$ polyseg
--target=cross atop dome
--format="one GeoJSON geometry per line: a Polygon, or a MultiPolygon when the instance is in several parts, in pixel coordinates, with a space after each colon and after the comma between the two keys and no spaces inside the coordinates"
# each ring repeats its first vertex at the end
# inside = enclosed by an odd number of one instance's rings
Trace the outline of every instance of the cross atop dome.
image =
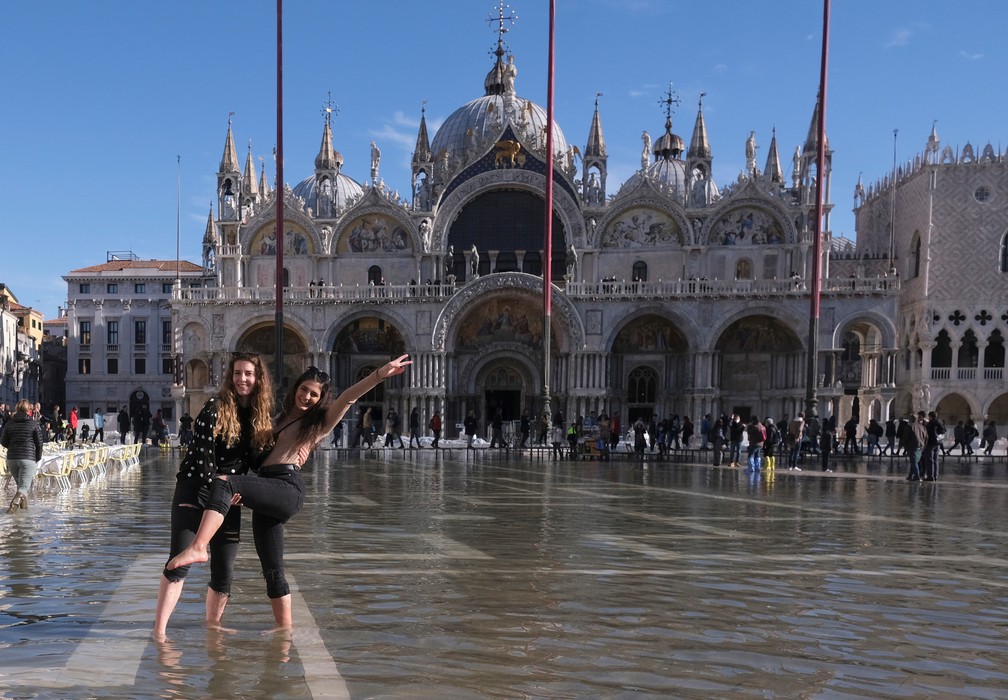
{"type": "Polygon", "coordinates": [[[509,6],[503,0],[499,0],[497,16],[491,14],[487,21],[490,24],[497,22],[498,39],[497,46],[495,50],[491,52],[499,57],[503,56],[505,52],[505,46],[503,41],[503,37],[509,30],[505,23],[513,25],[518,18],[517,14],[512,12],[509,6]]]}
{"type": "Polygon", "coordinates": [[[339,110],[338,105],[334,104],[331,98],[331,91],[327,93],[327,99],[323,104],[322,112],[325,114],[325,122],[327,125],[331,125],[331,117],[338,114],[339,110]]]}
{"type": "MultiPolygon", "coordinates": [[[[671,114],[674,112],[673,105],[678,106],[680,103],[680,99],[672,88],[673,83],[670,81],[666,94],[659,100],[659,104],[665,105],[665,111],[667,120],[671,121],[671,114]]],[[[701,101],[703,96],[701,95],[701,101]]]]}

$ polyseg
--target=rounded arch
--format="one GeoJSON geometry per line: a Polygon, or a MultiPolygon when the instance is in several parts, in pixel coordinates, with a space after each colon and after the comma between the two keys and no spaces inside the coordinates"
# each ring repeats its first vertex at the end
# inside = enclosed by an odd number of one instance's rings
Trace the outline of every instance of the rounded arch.
{"type": "Polygon", "coordinates": [[[396,324],[376,313],[362,313],[354,318],[345,320],[333,338],[332,351],[339,354],[349,354],[380,355],[394,357],[407,352],[405,338],[396,324]]]}
{"type": "Polygon", "coordinates": [[[791,218],[779,205],[767,199],[754,198],[728,200],[710,215],[698,237],[698,245],[732,245],[793,244],[799,242],[798,232],[791,218]]]}
{"type": "Polygon", "coordinates": [[[718,345],[724,339],[726,332],[738,323],[750,318],[768,317],[787,330],[789,334],[795,338],[801,347],[802,351],[806,349],[805,340],[802,335],[807,327],[808,319],[795,313],[792,309],[762,304],[739,310],[734,313],[726,316],[710,329],[708,349],[716,350],[718,345]]]}
{"type": "MultiPolygon", "coordinates": [[[[247,319],[226,330],[223,345],[225,349],[246,350],[272,356],[275,352],[275,326],[272,318],[267,320],[262,316],[247,319]],[[254,337],[255,348],[249,348],[249,337],[254,337]]],[[[284,335],[285,351],[290,338],[296,338],[305,348],[298,352],[318,352],[321,348],[315,334],[297,316],[286,316],[284,324],[284,335]]]]}
{"type": "Polygon", "coordinates": [[[184,383],[188,390],[197,390],[210,384],[210,371],[209,366],[205,360],[201,358],[194,358],[185,363],[184,369],[185,373],[184,383]]]}
{"type": "MultiPolygon", "coordinates": [[[[324,243],[311,218],[293,207],[284,211],[284,255],[315,255],[324,249],[324,243]]],[[[248,223],[240,225],[238,239],[242,253],[248,256],[275,255],[278,242],[276,234],[276,208],[266,208],[260,216],[255,216],[248,223]]]]}
{"type": "Polygon", "coordinates": [[[977,420],[983,417],[982,408],[974,396],[967,393],[961,393],[953,390],[940,395],[934,399],[933,408],[939,417],[945,422],[947,430],[951,434],[953,426],[960,420],[965,421],[969,419],[977,420]]]}
{"type": "MultiPolygon", "coordinates": [[[[496,170],[478,173],[456,187],[440,202],[432,236],[432,244],[442,251],[447,251],[451,226],[466,206],[480,195],[502,189],[507,189],[529,193],[542,201],[546,182],[544,174],[522,169],[503,168],[496,170]]],[[[579,249],[586,245],[585,224],[579,204],[565,188],[554,186],[553,190],[554,204],[554,216],[559,219],[565,235],[561,252],[571,245],[579,249]]],[[[470,242],[463,246],[468,249],[470,242]]]]}
{"type": "Polygon", "coordinates": [[[390,306],[386,305],[379,307],[369,307],[361,308],[336,320],[327,330],[322,341],[322,347],[323,351],[337,352],[337,346],[344,331],[356,324],[358,328],[366,328],[370,324],[362,322],[368,319],[380,320],[395,331],[402,340],[403,353],[415,354],[419,349],[415,337],[404,330],[413,327],[405,319],[390,306]]]}
{"type": "Polygon", "coordinates": [[[688,248],[692,242],[691,226],[684,213],[670,204],[668,200],[650,196],[641,196],[634,198],[627,198],[611,209],[596,225],[592,245],[599,248],[630,248],[674,245],[688,248]]]}
{"type": "MultiPolygon", "coordinates": [[[[432,350],[444,352],[449,331],[454,331],[457,324],[471,305],[495,292],[510,291],[534,300],[542,298],[543,282],[541,278],[523,273],[512,272],[480,277],[459,289],[442,309],[435,322],[431,338],[432,350]]],[[[554,285],[552,289],[553,311],[553,332],[558,342],[567,352],[585,347],[585,330],[578,312],[568,298],[554,285]]]]}
{"type": "Polygon", "coordinates": [[[737,413],[744,416],[771,416],[779,419],[794,413],[795,397],[804,388],[804,344],[795,330],[773,313],[751,313],[734,320],[719,333],[714,344],[711,383],[719,393],[723,411],[737,413]]]}
{"type": "Polygon", "coordinates": [[[688,338],[693,336],[694,328],[690,328],[684,333],[681,329],[684,325],[681,318],[676,314],[671,314],[663,307],[654,306],[639,309],[635,312],[622,318],[620,323],[614,327],[606,341],[606,348],[615,353],[688,353],[690,349],[688,338]]]}
{"type": "MultiPolygon", "coordinates": [[[[266,363],[272,375],[277,376],[275,345],[276,347],[276,328],[272,322],[259,321],[253,324],[236,337],[236,341],[233,347],[237,350],[258,353],[266,363]]],[[[283,337],[283,371],[281,375],[285,383],[294,379],[312,363],[312,358],[306,337],[285,322],[283,337]]],[[[279,399],[281,393],[286,389],[285,385],[280,387],[275,387],[279,399]]]]}
{"type": "Polygon", "coordinates": [[[978,416],[977,421],[982,416],[986,422],[994,421],[999,433],[999,437],[1003,439],[1005,436],[1005,426],[1008,425],[1008,393],[1004,393],[992,399],[982,411],[978,411],[978,416]]]}
{"type": "Polygon", "coordinates": [[[838,320],[833,332],[831,340],[833,347],[840,347],[844,335],[848,332],[853,332],[859,335],[863,347],[875,346],[895,348],[897,332],[895,325],[891,319],[876,312],[857,311],[838,320]]]}

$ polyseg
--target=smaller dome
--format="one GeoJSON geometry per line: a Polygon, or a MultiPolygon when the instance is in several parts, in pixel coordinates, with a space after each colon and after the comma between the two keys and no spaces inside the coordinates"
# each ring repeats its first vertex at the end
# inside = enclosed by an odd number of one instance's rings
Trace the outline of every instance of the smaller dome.
{"type": "Polygon", "coordinates": [[[315,160],[315,168],[318,170],[340,170],[344,164],[344,160],[342,154],[338,150],[332,149],[328,155],[320,151],[315,160]]]}
{"type": "Polygon", "coordinates": [[[648,168],[648,177],[654,181],[667,186],[672,189],[677,197],[685,198],[687,183],[687,173],[684,161],[668,158],[660,158],[648,168]]]}
{"type": "Polygon", "coordinates": [[[293,194],[304,200],[306,208],[311,208],[317,218],[326,218],[334,212],[346,207],[349,203],[363,195],[363,187],[348,176],[339,173],[334,177],[335,181],[332,191],[332,209],[325,212],[321,211],[319,205],[319,180],[326,180],[313,175],[305,179],[293,188],[293,194]]]}
{"type": "Polygon", "coordinates": [[[667,131],[655,144],[654,151],[655,156],[662,158],[669,156],[677,156],[685,151],[685,144],[682,138],[676,134],[667,131]]]}

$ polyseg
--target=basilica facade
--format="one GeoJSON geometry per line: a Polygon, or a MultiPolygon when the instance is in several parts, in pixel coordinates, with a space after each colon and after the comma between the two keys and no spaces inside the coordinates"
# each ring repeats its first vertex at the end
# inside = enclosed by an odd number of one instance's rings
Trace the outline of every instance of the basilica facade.
{"type": "MultiPolygon", "coordinates": [[[[412,191],[403,197],[382,185],[380,152],[373,143],[370,179],[359,182],[345,173],[328,118],[322,125],[319,154],[299,184],[271,188],[263,173],[257,179],[251,151],[241,167],[230,122],[219,167],[217,206],[210,209],[203,241],[203,279],[176,290],[170,307],[184,383],[175,391],[180,410],[194,414],[218,385],[229,351],[243,349],[274,356],[277,258],[282,257],[284,376],[290,379],[311,364],[329,371],[337,387],[346,387],[392,357],[408,352],[414,361],[410,372],[374,390],[360,404],[405,415],[418,406],[423,422],[440,410],[450,435],[470,410],[482,424],[500,408],[506,421],[540,414],[547,385],[553,409],[567,418],[605,412],[627,424],[638,416],[702,415],[729,412],[781,419],[804,409],[815,226],[817,119],[813,109],[807,139],[783,160],[774,134],[764,163],[756,163],[754,137],[746,144],[747,168],[734,182],[719,188],[712,180],[712,151],[700,102],[687,143],[674,129],[670,108],[663,126],[643,135],[640,168],[624,183],[611,180],[600,108],[585,116],[585,141],[576,143],[555,124],[547,140],[545,110],[517,93],[516,67],[499,42],[479,96],[460,106],[431,137],[422,116],[412,159],[412,191]],[[550,257],[545,255],[546,179],[551,160],[553,202],[550,257]],[[550,270],[552,307],[549,343],[544,336],[544,270],[550,270]],[[284,221],[276,221],[276,197],[284,197],[284,221]]],[[[829,233],[831,153],[828,148],[822,179],[826,200],[816,378],[820,415],[882,417],[910,407],[923,376],[905,369],[920,363],[918,334],[901,320],[916,307],[904,297],[906,247],[838,246],[829,233]]],[[[959,348],[960,334],[949,334],[950,348],[959,348]]]]}

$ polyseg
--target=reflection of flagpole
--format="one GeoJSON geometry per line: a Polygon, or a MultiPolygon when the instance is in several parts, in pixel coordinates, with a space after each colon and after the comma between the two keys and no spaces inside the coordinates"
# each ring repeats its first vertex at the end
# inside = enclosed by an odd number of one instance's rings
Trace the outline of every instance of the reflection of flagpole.
{"type": "Polygon", "coordinates": [[[817,416],[817,370],[820,303],[823,210],[823,194],[825,175],[825,115],[827,80],[828,38],[829,34],[830,0],[824,0],[820,81],[817,108],[817,150],[815,195],[816,199],[814,213],[815,221],[812,256],[812,285],[810,295],[810,308],[806,384],[806,399],[807,417],[817,416]]]}
{"type": "Polygon", "coordinates": [[[277,179],[275,184],[276,210],[276,266],[275,295],[276,299],[275,316],[275,385],[278,395],[282,395],[283,379],[283,338],[284,332],[283,289],[284,208],[283,195],[283,120],[282,43],[282,0],[277,0],[277,131],[276,164],[277,179]]]}
{"type": "Polygon", "coordinates": [[[544,314],[543,347],[544,357],[543,368],[543,410],[546,415],[547,429],[552,427],[552,414],[550,402],[551,348],[551,294],[553,187],[553,104],[555,9],[555,0],[549,0],[549,24],[547,82],[545,189],[544,193],[545,203],[545,220],[543,272],[543,302],[544,314]]]}

